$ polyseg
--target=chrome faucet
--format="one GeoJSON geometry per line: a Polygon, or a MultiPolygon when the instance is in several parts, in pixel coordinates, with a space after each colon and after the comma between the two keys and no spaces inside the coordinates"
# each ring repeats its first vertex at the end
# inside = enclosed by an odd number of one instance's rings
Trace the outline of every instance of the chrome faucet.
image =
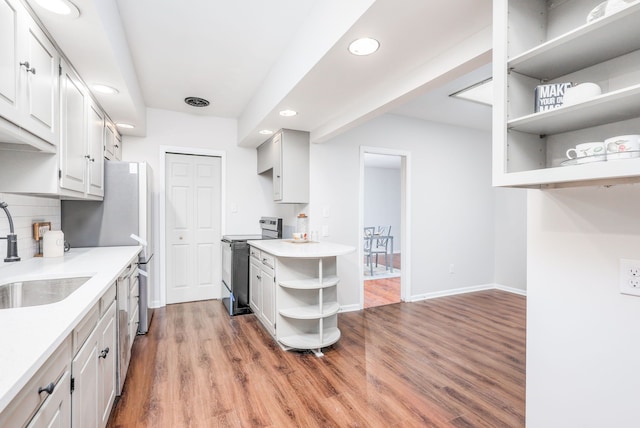
{"type": "Polygon", "coordinates": [[[12,218],[7,208],[8,206],[6,202],[0,201],[0,206],[5,212],[8,219],[10,229],[10,233],[5,237],[0,237],[0,239],[7,239],[7,255],[4,261],[7,262],[15,262],[20,261],[20,257],[18,257],[17,244],[17,236],[15,232],[13,223],[12,218]]]}

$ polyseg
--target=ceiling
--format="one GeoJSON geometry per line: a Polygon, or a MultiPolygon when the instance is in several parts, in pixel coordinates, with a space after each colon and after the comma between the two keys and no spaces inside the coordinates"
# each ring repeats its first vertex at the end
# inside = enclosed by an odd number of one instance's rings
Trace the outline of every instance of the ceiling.
{"type": "Polygon", "coordinates": [[[244,0],[238,1],[202,0],[73,0],[81,11],[80,18],[70,20],[52,15],[39,7],[34,0],[26,0],[87,84],[102,83],[119,89],[118,95],[93,94],[114,121],[135,124],[134,130],[120,130],[125,135],[146,135],[146,107],[238,120],[238,145],[254,147],[267,138],[258,131],[285,128],[310,131],[313,142],[322,142],[375,116],[388,112],[450,123],[466,118],[460,125],[487,129],[490,125],[490,108],[448,98],[448,94],[490,76],[490,63],[492,0],[349,0],[244,0]],[[373,55],[362,57],[351,55],[347,49],[349,43],[362,35],[380,40],[380,49],[373,55]],[[202,97],[212,102],[207,108],[188,107],[183,101],[188,96],[202,97]],[[284,108],[299,111],[297,116],[285,118],[277,113],[284,108]]]}

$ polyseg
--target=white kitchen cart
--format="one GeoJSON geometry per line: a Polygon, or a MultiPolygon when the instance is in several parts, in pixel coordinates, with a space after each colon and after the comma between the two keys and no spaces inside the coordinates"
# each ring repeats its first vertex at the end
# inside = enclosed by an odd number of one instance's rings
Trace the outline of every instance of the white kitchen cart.
{"type": "Polygon", "coordinates": [[[493,182],[495,186],[540,187],[571,186],[589,184],[611,184],[640,181],[640,157],[575,164],[568,161],[565,154],[568,149],[584,142],[601,141],[614,136],[640,133],[640,16],[640,1],[628,1],[623,9],[587,23],[587,16],[603,0],[494,0],[494,82],[495,100],[493,112],[493,182]],[[603,94],[581,103],[542,112],[535,113],[535,89],[538,84],[595,82],[602,88],[603,94]]]}
{"type": "Polygon", "coordinates": [[[256,279],[253,283],[251,300],[252,308],[258,319],[284,350],[312,350],[318,357],[322,356],[322,349],[335,343],[342,337],[338,325],[338,313],[340,308],[337,296],[337,289],[339,281],[337,274],[337,257],[355,252],[355,248],[340,244],[324,242],[297,242],[287,239],[249,241],[256,279]],[[258,274],[258,265],[266,260],[273,260],[273,276],[264,281],[265,274],[258,274]],[[274,302],[273,308],[264,302],[274,302]],[[257,276],[261,277],[259,282],[257,276]]]}
{"type": "Polygon", "coordinates": [[[337,286],[340,280],[336,275],[336,257],[331,257],[312,259],[293,259],[281,258],[278,262],[278,278],[277,299],[278,305],[277,328],[277,339],[284,347],[292,349],[306,349],[313,350],[317,356],[322,356],[321,348],[329,346],[338,341],[340,337],[340,331],[337,325],[337,314],[339,310],[339,305],[337,301],[337,286]]]}

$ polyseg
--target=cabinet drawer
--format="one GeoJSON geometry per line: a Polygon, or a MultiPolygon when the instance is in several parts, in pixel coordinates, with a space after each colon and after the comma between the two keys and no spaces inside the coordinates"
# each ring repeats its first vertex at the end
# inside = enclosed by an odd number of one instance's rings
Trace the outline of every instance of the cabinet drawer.
{"type": "Polygon", "coordinates": [[[275,267],[275,260],[273,256],[269,254],[263,252],[261,256],[261,260],[263,264],[272,269],[275,267]]]}
{"type": "Polygon", "coordinates": [[[258,260],[261,260],[261,251],[254,247],[250,247],[250,256],[258,260]]]}
{"type": "Polygon", "coordinates": [[[45,388],[52,383],[54,384],[54,391],[59,387],[64,386],[59,382],[68,370],[71,357],[71,336],[68,336],[65,340],[18,394],[0,416],[0,427],[25,427],[42,403],[46,402],[50,395],[47,391],[37,392],[41,388],[45,388]]]}
{"type": "Polygon", "coordinates": [[[116,298],[116,285],[112,284],[102,297],[100,301],[100,316],[104,315],[110,307],[113,302],[116,298]]]}
{"type": "Polygon", "coordinates": [[[73,331],[73,355],[75,355],[80,349],[95,327],[97,323],[99,316],[99,304],[96,304],[89,312],[73,331]]]}

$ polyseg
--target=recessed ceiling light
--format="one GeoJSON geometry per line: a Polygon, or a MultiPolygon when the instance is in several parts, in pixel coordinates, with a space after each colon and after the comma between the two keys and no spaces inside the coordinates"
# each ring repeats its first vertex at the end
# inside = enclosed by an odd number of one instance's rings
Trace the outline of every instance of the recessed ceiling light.
{"type": "Polygon", "coordinates": [[[80,11],[73,3],[68,0],[36,0],[36,3],[45,9],[53,13],[71,18],[76,18],[80,15],[80,11]]]}
{"type": "Polygon", "coordinates": [[[380,43],[376,39],[365,37],[353,41],[349,46],[349,50],[352,54],[360,56],[370,55],[378,50],[380,43]]]}
{"type": "Polygon", "coordinates": [[[210,103],[208,100],[198,97],[188,97],[184,99],[184,102],[190,106],[197,107],[206,107],[210,105],[210,103]]]}
{"type": "Polygon", "coordinates": [[[287,117],[296,116],[298,113],[296,111],[290,110],[286,109],[288,110],[283,110],[279,112],[280,116],[287,117]]]}
{"type": "Polygon", "coordinates": [[[117,89],[110,86],[105,85],[101,84],[95,84],[91,86],[95,91],[100,93],[112,95],[114,94],[118,94],[119,92],[117,89]]]}
{"type": "Polygon", "coordinates": [[[264,135],[269,135],[273,134],[273,131],[265,129],[258,132],[261,134],[264,135]]]}
{"type": "Polygon", "coordinates": [[[491,106],[493,105],[493,83],[492,78],[489,78],[451,94],[450,97],[459,98],[491,106]]]}
{"type": "Polygon", "coordinates": [[[116,123],[116,125],[118,128],[127,129],[134,129],[135,127],[134,125],[127,123],[116,123]]]}

